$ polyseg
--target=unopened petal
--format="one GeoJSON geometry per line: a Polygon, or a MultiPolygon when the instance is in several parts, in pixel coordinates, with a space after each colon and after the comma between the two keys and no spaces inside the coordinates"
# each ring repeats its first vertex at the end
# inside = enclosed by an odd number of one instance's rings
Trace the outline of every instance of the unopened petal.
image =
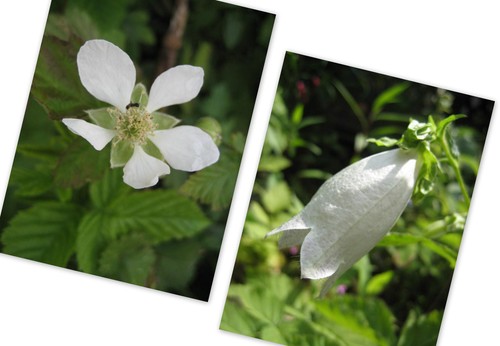
{"type": "Polygon", "coordinates": [[[88,92],[101,101],[111,104],[124,112],[127,106],[130,102],[131,95],[135,84],[136,72],[134,65],[129,56],[118,47],[108,41],[102,40],[89,40],[80,49],[77,56],[78,69],[81,81],[88,92]]]}
{"type": "Polygon", "coordinates": [[[66,118],[62,119],[62,121],[72,132],[82,137],[88,141],[95,149],[99,151],[103,149],[112,139],[116,133],[114,130],[106,129],[91,123],[85,121],[80,119],[66,118]]]}
{"type": "Polygon", "coordinates": [[[123,179],[126,184],[136,189],[144,188],[156,185],[159,181],[159,177],[170,173],[170,169],[168,165],[162,161],[147,154],[144,151],[138,144],[134,149],[134,153],[123,169],[124,173],[123,179]]]}
{"type": "Polygon", "coordinates": [[[300,214],[305,224],[312,228],[305,238],[301,248],[301,269],[302,277],[316,279],[331,277],[330,284],[364,255],[369,252],[384,235],[390,230],[405,208],[412,194],[414,184],[418,174],[417,156],[416,152],[407,152],[398,149],[371,156],[347,167],[330,179],[322,186],[300,214]]]}
{"type": "Polygon", "coordinates": [[[147,107],[147,111],[151,113],[163,107],[184,103],[189,101],[197,96],[203,83],[204,73],[203,68],[187,65],[181,65],[172,68],[159,75],[154,82],[151,88],[147,107]]]}
{"type": "Polygon", "coordinates": [[[158,148],[170,166],[176,169],[191,172],[200,170],[216,162],[219,157],[219,151],[217,147],[210,136],[199,128],[191,126],[179,126],[171,129],[155,131],[150,139],[158,148]]]}

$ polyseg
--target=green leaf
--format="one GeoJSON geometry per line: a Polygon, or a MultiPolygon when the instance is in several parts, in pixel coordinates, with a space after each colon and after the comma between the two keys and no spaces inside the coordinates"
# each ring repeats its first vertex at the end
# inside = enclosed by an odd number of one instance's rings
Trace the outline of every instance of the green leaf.
{"type": "Polygon", "coordinates": [[[110,166],[109,159],[109,149],[106,148],[101,151],[97,151],[86,141],[80,137],[76,137],[61,156],[56,166],[54,173],[54,183],[60,187],[67,187],[78,188],[84,185],[85,183],[99,179],[110,166]]]}
{"type": "Polygon", "coordinates": [[[442,318],[442,313],[434,311],[429,314],[425,315],[412,310],[409,315],[403,327],[399,341],[398,340],[397,346],[432,346],[436,345],[437,340],[442,318]]]}
{"type": "Polygon", "coordinates": [[[90,186],[90,196],[94,209],[84,217],[80,225],[77,243],[78,247],[78,259],[80,268],[87,272],[96,273],[98,259],[106,246],[110,243],[131,232],[138,232],[145,235],[153,243],[175,239],[180,239],[194,236],[203,230],[210,223],[196,204],[175,191],[158,190],[150,191],[133,191],[121,181],[121,170],[115,170],[106,174],[101,181],[95,183],[90,186]]]}
{"type": "Polygon", "coordinates": [[[138,230],[147,232],[154,241],[164,241],[172,239],[180,239],[194,236],[200,232],[209,225],[209,221],[196,204],[187,198],[172,190],[156,190],[152,191],[147,191],[135,192],[115,200],[103,210],[106,216],[110,220],[111,224],[109,228],[103,230],[108,237],[112,238],[132,230],[138,230]]]}
{"type": "Polygon", "coordinates": [[[58,120],[69,117],[80,117],[84,115],[83,110],[97,108],[102,104],[88,93],[82,85],[77,71],[76,58],[80,46],[84,43],[85,39],[76,34],[72,24],[62,17],[50,16],[47,25],[51,29],[46,31],[41,47],[32,87],[31,92],[34,97],[43,107],[51,119],[58,120]]]}
{"type": "Polygon", "coordinates": [[[38,168],[31,169],[23,168],[14,166],[12,170],[10,184],[16,186],[15,194],[19,196],[28,197],[40,196],[51,190],[53,187],[52,175],[48,169],[36,169],[38,168]]]}
{"type": "Polygon", "coordinates": [[[449,246],[430,239],[425,238],[422,242],[422,245],[447,260],[452,268],[454,268],[456,264],[456,260],[459,252],[455,249],[449,247],[449,246]]]}
{"type": "Polygon", "coordinates": [[[103,232],[110,226],[110,220],[103,214],[97,211],[93,211],[85,215],[78,226],[78,233],[76,241],[76,252],[79,270],[89,273],[97,273],[98,265],[98,260],[107,243],[103,232]]]}
{"type": "Polygon", "coordinates": [[[250,336],[252,337],[256,335],[259,328],[259,322],[236,303],[228,299],[224,307],[224,310],[220,326],[220,329],[227,331],[244,335],[250,336]]]}
{"type": "Polygon", "coordinates": [[[297,125],[301,124],[303,117],[304,109],[304,105],[302,104],[298,104],[294,109],[291,116],[291,121],[292,123],[297,125]]]}
{"type": "Polygon", "coordinates": [[[376,117],[382,110],[385,105],[392,103],[398,102],[398,96],[406,90],[411,84],[404,82],[403,83],[399,83],[387,89],[377,96],[372,106],[371,113],[373,117],[376,117]]]}
{"type": "Polygon", "coordinates": [[[79,207],[71,204],[66,204],[58,202],[39,202],[29,209],[21,211],[11,220],[9,225],[5,230],[2,237],[5,253],[50,264],[61,266],[65,266],[74,249],[78,222],[81,216],[81,211],[79,207]]]}
{"type": "Polygon", "coordinates": [[[91,184],[89,190],[89,194],[93,205],[96,210],[103,210],[113,203],[115,200],[119,200],[132,191],[130,187],[123,182],[122,175],[123,174],[121,170],[114,169],[106,171],[102,179],[91,184]]]}
{"type": "Polygon", "coordinates": [[[194,239],[185,239],[187,240],[173,241],[162,244],[157,247],[158,258],[156,272],[158,289],[167,291],[174,290],[185,290],[194,276],[196,269],[196,265],[200,259],[200,256],[203,252],[203,245],[194,239]]]}
{"type": "Polygon", "coordinates": [[[376,295],[380,294],[391,281],[394,276],[394,272],[392,271],[387,271],[373,276],[368,282],[365,290],[366,294],[372,295],[376,295]]]}
{"type": "Polygon", "coordinates": [[[332,82],[341,95],[347,103],[351,109],[353,113],[357,118],[362,128],[365,129],[368,127],[368,122],[365,116],[364,112],[359,105],[352,95],[340,80],[333,80],[332,82]]]}
{"type": "Polygon", "coordinates": [[[119,27],[127,13],[128,5],[132,0],[123,0],[119,2],[105,2],[98,0],[73,0],[67,4],[70,9],[80,13],[88,13],[96,22],[101,30],[110,30],[114,28],[119,27]]]}
{"type": "Polygon", "coordinates": [[[258,170],[264,172],[279,172],[291,166],[291,161],[284,156],[270,155],[263,155],[260,160],[258,170]]]}
{"type": "Polygon", "coordinates": [[[240,14],[235,11],[232,15],[225,17],[224,29],[223,34],[224,42],[227,48],[231,50],[235,48],[240,41],[244,31],[245,27],[240,14]]]}
{"type": "Polygon", "coordinates": [[[231,285],[228,296],[238,298],[248,313],[256,319],[265,324],[276,324],[280,322],[283,316],[284,302],[276,298],[273,293],[268,291],[265,287],[245,285],[231,285]]]}
{"type": "Polygon", "coordinates": [[[317,301],[316,306],[317,310],[324,319],[323,325],[327,327],[336,335],[348,345],[374,345],[393,345],[395,341],[394,322],[394,317],[383,301],[375,298],[364,298],[346,295],[336,297],[335,301],[317,301]]]}
{"type": "Polygon", "coordinates": [[[282,181],[277,183],[273,186],[265,191],[262,196],[262,202],[265,208],[271,213],[275,213],[284,210],[289,206],[291,202],[292,194],[286,182],[282,181]]]}
{"type": "Polygon", "coordinates": [[[455,115],[451,115],[446,118],[442,120],[437,124],[436,133],[438,137],[442,137],[443,136],[443,132],[446,130],[447,126],[451,124],[453,121],[464,118],[467,116],[463,114],[457,114],[455,115]]]}
{"type": "Polygon", "coordinates": [[[187,181],[182,185],[180,191],[185,194],[203,203],[210,204],[212,208],[216,210],[227,207],[231,202],[237,178],[239,166],[241,159],[240,155],[232,152],[228,152],[223,150],[220,157],[219,161],[212,165],[202,170],[191,175],[187,181]]]}
{"type": "Polygon", "coordinates": [[[145,286],[156,258],[155,254],[151,245],[143,235],[135,233],[124,236],[116,241],[109,244],[103,252],[100,258],[99,265],[99,273],[109,278],[127,282],[133,284],[145,286]]]}
{"type": "Polygon", "coordinates": [[[376,245],[379,247],[396,246],[400,246],[418,243],[424,238],[410,234],[391,233],[387,235],[376,245]]]}

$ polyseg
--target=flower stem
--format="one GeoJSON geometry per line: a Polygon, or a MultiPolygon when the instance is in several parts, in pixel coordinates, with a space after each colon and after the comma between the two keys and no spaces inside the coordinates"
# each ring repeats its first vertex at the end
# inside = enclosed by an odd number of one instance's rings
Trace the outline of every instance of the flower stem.
{"type": "Polygon", "coordinates": [[[466,204],[468,209],[470,205],[470,198],[468,194],[467,189],[460,171],[459,164],[458,160],[452,155],[449,145],[445,138],[446,134],[446,131],[443,131],[443,134],[440,139],[441,144],[446,156],[449,163],[452,167],[455,173],[457,181],[459,185],[466,204]]]}

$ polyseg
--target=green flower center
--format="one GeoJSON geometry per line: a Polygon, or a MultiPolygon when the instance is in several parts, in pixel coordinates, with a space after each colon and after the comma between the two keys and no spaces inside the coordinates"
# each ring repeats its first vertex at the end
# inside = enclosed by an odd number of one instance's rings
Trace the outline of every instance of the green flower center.
{"type": "Polygon", "coordinates": [[[117,132],[117,141],[125,141],[136,144],[145,145],[148,137],[156,130],[157,126],[153,121],[152,116],[146,110],[132,104],[127,107],[126,113],[124,113],[115,108],[111,109],[110,112],[115,119],[115,129],[117,132]]]}

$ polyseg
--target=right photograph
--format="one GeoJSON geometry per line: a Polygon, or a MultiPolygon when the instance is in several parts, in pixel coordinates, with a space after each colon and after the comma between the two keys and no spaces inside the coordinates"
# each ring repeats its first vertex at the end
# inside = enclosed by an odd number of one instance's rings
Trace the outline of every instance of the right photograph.
{"type": "Polygon", "coordinates": [[[285,58],[234,269],[220,326],[223,330],[284,345],[313,346],[369,346],[373,345],[418,346],[436,346],[471,201],[494,104],[495,102],[479,97],[288,52],[285,58]]]}

